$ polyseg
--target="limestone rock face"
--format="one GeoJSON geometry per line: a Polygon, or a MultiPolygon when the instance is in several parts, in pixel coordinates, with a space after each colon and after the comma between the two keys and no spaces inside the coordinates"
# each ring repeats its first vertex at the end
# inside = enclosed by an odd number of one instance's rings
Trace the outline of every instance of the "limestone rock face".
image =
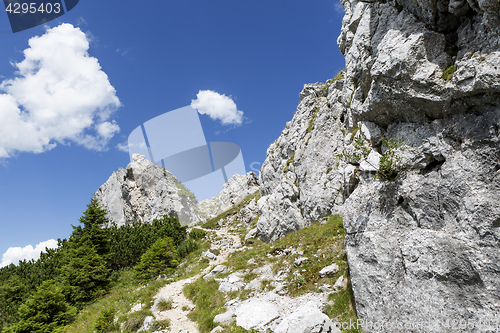
{"type": "Polygon", "coordinates": [[[97,190],[96,195],[100,203],[108,212],[108,218],[119,226],[140,220],[145,223],[151,223],[155,218],[159,219],[166,215],[170,216],[177,215],[182,224],[198,221],[202,219],[194,204],[193,198],[185,195],[184,191],[172,174],[160,167],[150,162],[142,155],[134,153],[132,162],[128,164],[126,169],[121,168],[112,174],[110,178],[97,190]]]}
{"type": "MultiPolygon", "coordinates": [[[[260,173],[261,198],[258,202],[259,218],[257,225],[259,238],[268,242],[284,236],[332,213],[341,213],[346,233],[345,244],[358,316],[369,323],[399,323],[420,322],[436,325],[445,325],[453,320],[475,322],[494,319],[500,308],[500,136],[500,1],[431,0],[365,1],[341,0],[346,13],[337,45],[345,56],[346,68],[342,75],[323,84],[305,84],[295,115],[269,149],[260,173]],[[376,176],[386,149],[381,143],[382,138],[406,138],[404,150],[398,151],[399,161],[391,167],[398,173],[393,181],[376,176]],[[355,145],[360,138],[368,151],[365,157],[355,145]]],[[[399,332],[403,330],[372,325],[363,328],[363,332],[399,332]]],[[[433,331],[469,332],[468,328],[436,326],[433,331]]]]}
{"type": "MultiPolygon", "coordinates": [[[[247,196],[259,190],[257,175],[253,172],[250,172],[245,175],[235,175],[224,184],[220,193],[211,199],[205,199],[198,204],[198,207],[208,220],[209,219],[215,217],[219,214],[227,210],[242,200],[247,196]]],[[[246,213],[251,215],[251,211],[246,213]]]]}
{"type": "Polygon", "coordinates": [[[328,316],[323,313],[313,304],[308,303],[300,307],[294,312],[283,320],[276,328],[273,332],[280,333],[301,333],[305,332],[318,333],[326,332],[333,333],[340,333],[341,331],[338,327],[334,326],[328,316]]]}

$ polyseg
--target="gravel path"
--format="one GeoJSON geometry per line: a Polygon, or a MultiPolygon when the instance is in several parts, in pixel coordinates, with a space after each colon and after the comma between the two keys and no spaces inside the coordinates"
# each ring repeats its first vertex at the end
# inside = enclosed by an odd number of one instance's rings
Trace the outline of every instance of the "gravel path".
{"type": "MultiPolygon", "coordinates": [[[[154,313],[157,320],[170,319],[171,324],[169,330],[165,330],[162,332],[179,333],[179,332],[186,333],[199,333],[196,323],[190,320],[186,315],[194,308],[194,304],[190,300],[185,297],[182,291],[185,285],[192,283],[200,277],[210,272],[214,266],[218,265],[226,261],[228,257],[230,248],[229,246],[220,249],[221,251],[215,260],[211,260],[210,266],[205,269],[197,275],[188,279],[184,279],[171,283],[160,289],[156,296],[153,298],[157,298],[161,296],[165,298],[170,297],[172,300],[172,309],[160,312],[154,313]],[[182,310],[183,307],[188,307],[187,311],[182,310]]],[[[231,237],[235,243],[240,243],[240,237],[231,233],[226,229],[216,230],[215,231],[219,237],[231,237]]],[[[212,233],[215,230],[204,230],[212,233]]]]}

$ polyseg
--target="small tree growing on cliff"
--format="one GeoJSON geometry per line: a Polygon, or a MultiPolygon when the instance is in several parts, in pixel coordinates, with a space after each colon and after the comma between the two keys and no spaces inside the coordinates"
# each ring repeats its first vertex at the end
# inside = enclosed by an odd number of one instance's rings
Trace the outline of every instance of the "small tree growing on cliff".
{"type": "Polygon", "coordinates": [[[382,144],[382,148],[384,151],[380,159],[379,164],[379,168],[377,176],[393,181],[396,178],[397,174],[396,170],[394,168],[395,163],[401,160],[401,157],[397,155],[397,152],[404,150],[406,138],[393,138],[387,139],[384,137],[381,138],[382,144]]]}
{"type": "MultiPolygon", "coordinates": [[[[383,178],[393,182],[397,175],[395,164],[402,159],[397,153],[404,150],[406,139],[405,137],[399,138],[388,138],[382,137],[381,140],[382,141],[381,154],[376,178],[383,178]]],[[[349,153],[337,154],[336,157],[347,163],[357,163],[362,159],[366,159],[370,153],[370,148],[366,146],[366,143],[361,136],[358,135],[354,137],[354,153],[350,154],[349,153]]],[[[371,165],[375,168],[378,166],[371,165]]],[[[368,161],[369,164],[372,164],[368,161]]]]}

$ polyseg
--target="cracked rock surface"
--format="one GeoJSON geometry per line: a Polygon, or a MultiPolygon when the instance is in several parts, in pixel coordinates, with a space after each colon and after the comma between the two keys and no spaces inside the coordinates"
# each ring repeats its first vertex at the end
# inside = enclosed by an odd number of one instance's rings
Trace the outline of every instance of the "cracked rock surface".
{"type": "Polygon", "coordinates": [[[182,224],[186,225],[192,222],[204,220],[194,204],[192,198],[183,195],[176,179],[170,172],[148,161],[142,154],[132,154],[133,161],[128,164],[126,169],[121,168],[113,173],[110,177],[95,193],[100,203],[108,212],[108,218],[119,226],[128,224],[140,220],[144,223],[150,223],[155,219],[160,219],[165,215],[171,216],[177,215],[182,224]]]}
{"type": "MultiPolygon", "coordinates": [[[[358,316],[365,321],[392,323],[419,322],[441,324],[451,320],[474,322],[491,319],[500,311],[500,121],[500,0],[459,1],[432,0],[363,1],[341,0],[345,13],[338,45],[345,57],[346,69],[336,79],[304,86],[295,115],[269,149],[260,173],[261,198],[257,204],[259,212],[257,234],[263,241],[271,242],[330,214],[339,213],[343,216],[346,233],[345,244],[358,316]],[[405,138],[405,148],[397,153],[400,160],[392,166],[397,175],[392,182],[377,175],[380,160],[387,151],[382,145],[381,138],[405,138]],[[359,152],[354,143],[360,137],[370,153],[357,160],[349,157],[359,152]]],[[[363,332],[399,332],[395,329],[372,327],[363,332]]],[[[446,327],[435,326],[433,332],[447,332],[446,327]]],[[[453,332],[470,332],[458,327],[453,332]]]]}

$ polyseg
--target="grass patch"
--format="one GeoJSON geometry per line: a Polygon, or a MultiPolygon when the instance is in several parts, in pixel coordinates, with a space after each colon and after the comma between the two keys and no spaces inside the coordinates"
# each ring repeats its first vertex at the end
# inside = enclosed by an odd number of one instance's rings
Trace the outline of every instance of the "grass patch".
{"type": "Polygon", "coordinates": [[[452,78],[455,71],[455,68],[453,64],[452,64],[443,71],[441,78],[446,81],[450,81],[452,78]]]}
{"type": "Polygon", "coordinates": [[[260,332],[256,329],[245,330],[243,327],[236,325],[237,324],[233,322],[231,325],[227,326],[225,326],[222,332],[237,333],[258,333],[260,332]]]}
{"type": "Polygon", "coordinates": [[[168,319],[159,320],[155,320],[152,325],[153,331],[161,330],[169,328],[171,324],[169,319],[167,318],[168,319]]]}
{"type": "Polygon", "coordinates": [[[291,296],[297,296],[312,291],[318,291],[318,284],[333,284],[340,275],[347,276],[347,259],[343,245],[345,234],[340,216],[336,215],[330,217],[323,226],[318,222],[313,223],[309,226],[278,240],[273,244],[266,244],[258,240],[252,240],[252,248],[244,251],[235,252],[228,257],[228,265],[232,267],[237,271],[249,268],[248,260],[254,259],[258,267],[267,263],[272,263],[274,273],[284,270],[289,272],[287,289],[291,296]],[[301,255],[274,256],[287,248],[296,248],[299,243],[304,255],[310,259],[299,267],[293,266],[293,261],[301,255]],[[335,262],[339,267],[339,271],[335,276],[328,278],[319,278],[319,271],[326,266],[330,265],[335,262]]]}
{"type": "Polygon", "coordinates": [[[295,152],[292,152],[286,163],[286,165],[283,171],[285,174],[288,170],[291,163],[292,165],[294,161],[295,152]]]}
{"type": "Polygon", "coordinates": [[[267,259],[267,255],[270,251],[270,245],[264,243],[258,239],[252,239],[247,241],[247,244],[252,246],[252,248],[242,251],[235,252],[229,255],[228,260],[228,266],[233,267],[235,271],[245,269],[249,267],[248,261],[251,259],[254,259],[256,264],[259,266],[263,264],[267,259]]]}
{"type": "Polygon", "coordinates": [[[351,134],[350,139],[351,141],[354,140],[354,139],[356,135],[359,131],[361,128],[360,124],[358,122],[355,127],[352,128],[350,132],[351,134]]]}
{"type": "MultiPolygon", "coordinates": [[[[337,318],[340,323],[345,322],[356,322],[358,318],[356,314],[354,296],[352,290],[352,286],[349,279],[349,281],[347,285],[347,289],[342,289],[336,293],[332,293],[328,295],[328,300],[333,302],[332,306],[328,304],[325,307],[324,312],[331,318],[337,318]]],[[[361,330],[352,328],[353,329],[343,329],[342,332],[345,333],[361,333],[361,330]]]]}
{"type": "Polygon", "coordinates": [[[331,82],[333,82],[344,79],[345,77],[345,69],[340,71],[336,74],[336,75],[332,80],[331,82]]]}
{"type": "Polygon", "coordinates": [[[261,289],[264,290],[274,290],[275,288],[271,283],[272,281],[266,279],[261,281],[261,289]]]}
{"type": "Polygon", "coordinates": [[[168,300],[170,301],[161,300],[158,304],[158,307],[159,311],[164,311],[171,310],[172,308],[172,301],[168,300]]]}
{"type": "Polygon", "coordinates": [[[247,205],[251,200],[256,199],[256,200],[260,199],[260,191],[256,191],[246,197],[241,201],[237,204],[233,206],[233,207],[213,218],[208,220],[208,221],[200,226],[206,229],[215,229],[219,228],[218,222],[221,220],[236,214],[243,208],[243,206],[247,205]]]}
{"type": "Polygon", "coordinates": [[[309,258],[309,260],[297,268],[292,263],[295,258],[291,257],[287,260],[281,259],[276,261],[273,268],[275,272],[283,269],[289,270],[288,283],[287,287],[288,291],[291,296],[298,296],[311,291],[318,291],[318,285],[325,284],[334,284],[335,280],[342,275],[347,276],[347,271],[348,267],[347,260],[343,245],[345,234],[340,216],[336,215],[330,217],[326,223],[322,225],[317,221],[310,226],[276,241],[275,246],[275,250],[295,247],[300,243],[304,256],[309,258]],[[335,262],[339,267],[339,272],[332,277],[328,278],[319,278],[319,270],[335,262]]]}
{"type": "Polygon", "coordinates": [[[209,241],[205,240],[198,244],[198,249],[188,255],[184,260],[182,265],[178,266],[176,270],[177,274],[176,280],[184,278],[188,278],[194,276],[204,269],[209,266],[209,260],[206,258],[202,258],[200,261],[201,253],[209,249],[211,245],[209,241]]]}
{"type": "Polygon", "coordinates": [[[333,167],[329,166],[326,171],[326,175],[327,174],[333,169],[331,168],[333,167]]]}
{"type": "Polygon", "coordinates": [[[224,305],[225,303],[224,294],[218,291],[219,283],[212,279],[205,281],[201,277],[193,283],[185,286],[183,290],[185,296],[193,301],[196,306],[192,312],[188,314],[188,318],[198,323],[198,326],[201,333],[206,333],[211,331],[216,325],[212,322],[215,316],[225,311],[224,305]]]}
{"type": "Polygon", "coordinates": [[[147,316],[152,316],[152,313],[148,310],[140,310],[138,311],[127,315],[121,320],[123,324],[123,328],[127,331],[133,332],[137,332],[139,328],[143,325],[144,321],[147,316]]]}
{"type": "Polygon", "coordinates": [[[103,309],[100,313],[96,320],[94,327],[95,332],[99,333],[103,333],[110,332],[118,330],[118,326],[115,322],[114,324],[115,314],[115,309],[114,309],[108,308],[110,309],[103,309]]]}
{"type": "Polygon", "coordinates": [[[309,122],[308,128],[307,128],[306,132],[309,133],[314,129],[314,126],[315,120],[320,109],[319,107],[318,107],[311,118],[309,122]]]}
{"type": "Polygon", "coordinates": [[[110,309],[114,309],[113,318],[118,316],[118,323],[125,323],[125,326],[130,326],[129,330],[134,331],[134,325],[142,319],[151,314],[149,310],[153,303],[153,297],[161,287],[168,283],[163,280],[155,280],[150,282],[147,287],[142,287],[140,283],[135,280],[132,268],[116,272],[113,283],[108,294],[95,302],[89,305],[78,314],[75,322],[64,328],[64,333],[92,333],[96,330],[96,326],[103,327],[106,325],[106,320],[110,318],[111,314],[107,313],[110,309]],[[128,314],[132,306],[139,302],[144,304],[143,309],[149,309],[138,311],[132,314],[128,314]]]}
{"type": "MultiPolygon", "coordinates": [[[[288,273],[285,289],[289,295],[295,297],[306,293],[319,291],[319,286],[326,284],[333,285],[340,276],[349,277],[347,258],[344,248],[345,231],[344,231],[341,217],[336,215],[331,217],[322,225],[318,222],[313,223],[309,226],[278,240],[273,244],[266,244],[255,238],[246,242],[251,247],[243,251],[235,252],[229,255],[227,265],[233,268],[233,272],[241,271],[270,263],[275,274],[282,269],[288,273]],[[319,271],[335,262],[339,267],[339,272],[331,277],[319,278],[319,271]],[[292,263],[300,256],[309,257],[308,261],[296,268],[292,263]],[[290,247],[296,250],[296,254],[277,255],[290,247]],[[256,265],[248,264],[249,259],[254,259],[256,265]]],[[[225,300],[238,298],[244,300],[253,295],[253,291],[244,289],[240,291],[231,292],[226,295],[218,291],[218,282],[214,280],[205,281],[201,278],[192,284],[188,285],[184,288],[184,294],[196,304],[195,310],[189,314],[189,318],[197,322],[202,333],[209,332],[215,327],[213,319],[216,315],[224,312],[225,300]]],[[[333,305],[327,306],[325,312],[330,318],[336,317],[340,321],[357,320],[351,286],[348,282],[348,287],[330,295],[329,300],[333,301],[333,305]]],[[[224,332],[248,332],[234,325],[224,327],[224,332]]],[[[243,280],[248,283],[257,277],[257,274],[250,272],[242,276],[243,280]]],[[[261,285],[263,290],[273,290],[272,281],[262,280],[261,285]]]]}
{"type": "Polygon", "coordinates": [[[248,283],[255,279],[258,275],[258,274],[250,272],[250,273],[245,274],[243,277],[244,282],[248,283]]]}

